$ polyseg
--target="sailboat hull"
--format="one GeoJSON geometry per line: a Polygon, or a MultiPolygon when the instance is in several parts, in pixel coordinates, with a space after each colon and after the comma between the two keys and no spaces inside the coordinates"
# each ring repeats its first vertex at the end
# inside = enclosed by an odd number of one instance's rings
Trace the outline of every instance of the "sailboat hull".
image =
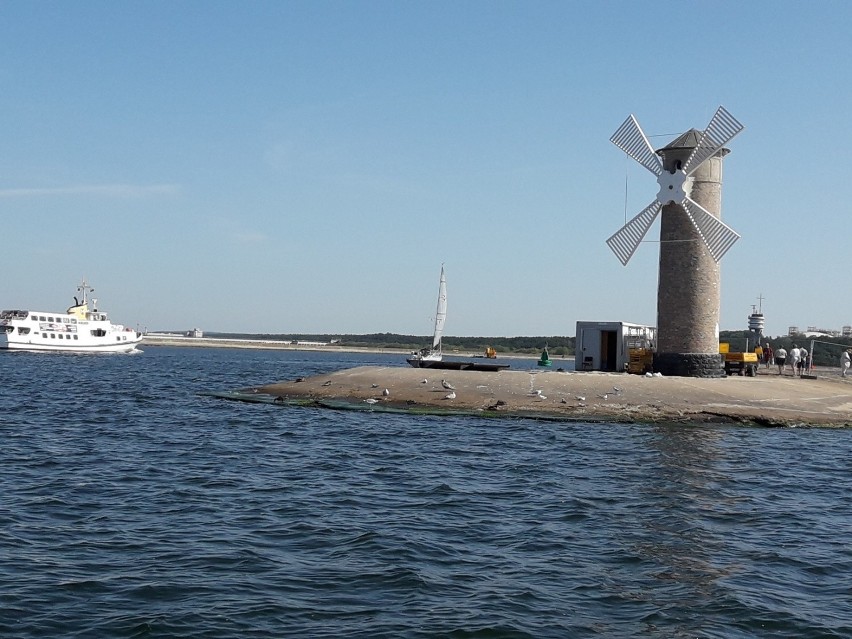
{"type": "Polygon", "coordinates": [[[463,361],[429,360],[410,358],[406,361],[413,367],[427,369],[460,370],[494,372],[509,368],[509,365],[463,361]]]}
{"type": "Polygon", "coordinates": [[[426,368],[433,367],[432,364],[440,363],[442,360],[442,355],[438,353],[436,354],[424,354],[426,355],[417,354],[407,359],[407,361],[412,367],[419,368],[426,368]]]}

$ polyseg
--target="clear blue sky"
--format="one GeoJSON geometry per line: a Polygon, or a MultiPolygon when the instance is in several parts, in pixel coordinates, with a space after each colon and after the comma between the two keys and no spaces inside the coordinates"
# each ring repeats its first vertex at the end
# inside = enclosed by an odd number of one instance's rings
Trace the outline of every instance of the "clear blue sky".
{"type": "Polygon", "coordinates": [[[2,308],[65,309],[81,277],[88,277],[113,320],[152,330],[202,328],[208,331],[430,334],[441,262],[447,267],[449,305],[447,335],[574,335],[577,319],[656,323],[657,243],[645,243],[624,268],[604,241],[657,194],[655,179],[608,140],[630,112],[660,146],[689,127],[703,128],[720,103],[746,125],[724,162],[723,219],[743,236],[722,260],[721,329],[739,330],[762,293],[769,335],[785,334],[789,325],[835,328],[852,323],[848,283],[852,260],[852,220],[847,187],[852,179],[852,2],[282,2],[204,2],[0,2],[0,202],[4,270],[0,290],[2,308]]]}

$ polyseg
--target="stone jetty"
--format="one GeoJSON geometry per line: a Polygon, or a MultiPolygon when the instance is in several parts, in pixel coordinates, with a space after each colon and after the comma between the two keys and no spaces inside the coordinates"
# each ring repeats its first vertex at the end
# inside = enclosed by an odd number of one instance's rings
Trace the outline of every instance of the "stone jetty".
{"type": "Polygon", "coordinates": [[[852,426],[852,381],[835,375],[810,378],[783,376],[764,371],[756,377],[704,378],[643,376],[621,373],[579,372],[555,370],[508,370],[497,372],[453,371],[392,367],[365,366],[326,374],[274,383],[227,393],[213,393],[216,397],[291,405],[315,405],[333,408],[404,411],[432,414],[473,414],[485,416],[526,417],[587,421],[644,422],[725,422],[772,426],[852,426]]]}

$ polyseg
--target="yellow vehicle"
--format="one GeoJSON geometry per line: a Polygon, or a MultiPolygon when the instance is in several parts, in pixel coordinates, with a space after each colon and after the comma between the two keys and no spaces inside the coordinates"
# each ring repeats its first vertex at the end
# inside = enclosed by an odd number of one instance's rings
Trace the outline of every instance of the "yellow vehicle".
{"type": "Polygon", "coordinates": [[[627,372],[633,374],[644,374],[653,370],[653,351],[649,348],[629,348],[629,360],[627,366],[627,372]]]}
{"type": "Polygon", "coordinates": [[[626,338],[628,350],[628,360],[626,367],[628,373],[637,374],[645,374],[653,371],[654,347],[654,333],[646,327],[642,327],[630,326],[626,338]]]}
{"type": "Polygon", "coordinates": [[[757,354],[753,352],[731,352],[729,343],[720,343],[719,350],[724,359],[724,368],[727,375],[730,376],[735,374],[755,377],[757,373],[759,361],[757,354]]]}

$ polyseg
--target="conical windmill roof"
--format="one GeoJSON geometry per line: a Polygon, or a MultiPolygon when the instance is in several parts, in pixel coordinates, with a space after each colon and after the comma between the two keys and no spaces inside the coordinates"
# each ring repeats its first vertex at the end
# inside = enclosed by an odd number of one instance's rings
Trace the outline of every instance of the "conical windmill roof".
{"type": "Polygon", "coordinates": [[[658,150],[658,152],[662,151],[682,149],[692,149],[696,147],[704,132],[693,128],[679,136],[665,146],[658,150]]]}

